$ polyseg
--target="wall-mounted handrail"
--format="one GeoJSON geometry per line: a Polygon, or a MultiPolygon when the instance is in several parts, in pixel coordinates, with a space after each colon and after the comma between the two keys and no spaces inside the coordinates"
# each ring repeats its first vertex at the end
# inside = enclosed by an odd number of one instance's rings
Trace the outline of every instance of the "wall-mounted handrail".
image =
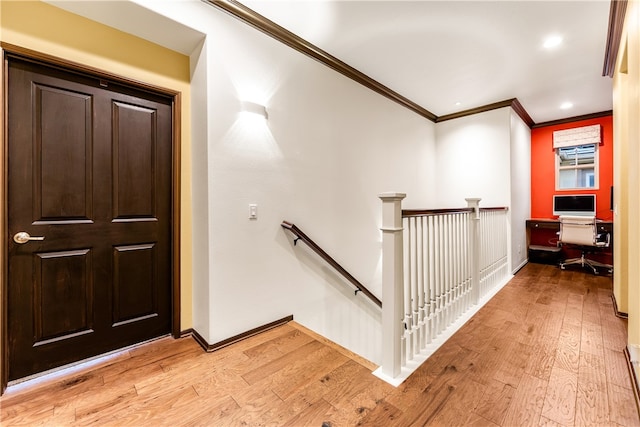
{"type": "Polygon", "coordinates": [[[289,231],[296,236],[294,243],[295,245],[298,240],[302,240],[306,244],[323,259],[357,288],[356,293],[361,292],[374,302],[377,306],[382,307],[382,302],[370,291],[347,271],[310,238],[294,224],[283,220],[281,226],[289,231]]]}

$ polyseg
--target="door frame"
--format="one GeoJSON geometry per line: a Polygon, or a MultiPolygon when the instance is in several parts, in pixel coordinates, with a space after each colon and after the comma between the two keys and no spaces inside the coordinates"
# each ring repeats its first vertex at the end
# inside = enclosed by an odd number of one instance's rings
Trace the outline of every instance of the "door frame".
{"type": "Polygon", "coordinates": [[[127,86],[166,97],[171,99],[172,119],[172,140],[171,229],[171,335],[175,338],[181,337],[180,259],[181,191],[181,92],[149,84],[61,58],[4,42],[0,42],[0,55],[2,59],[0,70],[0,93],[2,101],[0,105],[0,114],[2,122],[0,129],[1,148],[0,153],[0,242],[0,319],[0,396],[4,393],[8,383],[8,327],[7,323],[8,301],[8,246],[9,238],[7,213],[8,207],[7,181],[8,177],[8,134],[6,130],[8,122],[8,58],[13,57],[41,64],[50,67],[63,69],[67,71],[127,86]]]}

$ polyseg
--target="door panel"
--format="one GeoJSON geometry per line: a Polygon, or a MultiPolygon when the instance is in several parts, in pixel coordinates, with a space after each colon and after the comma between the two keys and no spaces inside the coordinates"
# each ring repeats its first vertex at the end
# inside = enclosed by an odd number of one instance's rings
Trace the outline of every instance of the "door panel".
{"type": "Polygon", "coordinates": [[[92,97],[86,94],[34,84],[34,109],[33,132],[35,145],[33,155],[35,193],[34,207],[36,211],[33,216],[36,221],[55,221],[79,219],[86,220],[91,219],[92,197],[91,151],[92,145],[92,97]]]}
{"type": "Polygon", "coordinates": [[[34,331],[34,346],[44,345],[83,334],[92,333],[93,305],[94,306],[91,269],[91,253],[90,249],[70,251],[34,254],[34,331]]]}
{"type": "Polygon", "coordinates": [[[114,319],[114,325],[118,325],[145,319],[151,316],[156,316],[158,311],[153,286],[143,288],[135,285],[139,283],[156,283],[154,275],[157,268],[155,258],[155,249],[153,244],[121,246],[114,248],[114,319]]]}
{"type": "Polygon", "coordinates": [[[171,325],[171,284],[172,112],[171,99],[112,83],[107,86],[93,78],[10,58],[8,70],[8,230],[10,237],[22,230],[45,239],[19,244],[10,240],[8,254],[8,323],[9,379],[13,380],[169,333],[171,325]]]}
{"type": "Polygon", "coordinates": [[[157,142],[155,131],[157,127],[157,115],[155,110],[137,106],[114,102],[113,108],[114,114],[114,181],[115,190],[114,207],[114,218],[118,219],[135,218],[155,218],[155,196],[154,192],[155,172],[154,168],[156,156],[157,142]]]}

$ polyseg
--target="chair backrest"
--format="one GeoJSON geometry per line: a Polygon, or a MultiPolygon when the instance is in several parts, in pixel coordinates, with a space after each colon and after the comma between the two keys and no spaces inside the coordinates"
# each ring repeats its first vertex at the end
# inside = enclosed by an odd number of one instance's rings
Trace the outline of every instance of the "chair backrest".
{"type": "Polygon", "coordinates": [[[560,216],[560,230],[559,239],[560,243],[566,243],[578,245],[593,246],[597,246],[596,240],[597,230],[595,217],[579,216],[560,216]]]}

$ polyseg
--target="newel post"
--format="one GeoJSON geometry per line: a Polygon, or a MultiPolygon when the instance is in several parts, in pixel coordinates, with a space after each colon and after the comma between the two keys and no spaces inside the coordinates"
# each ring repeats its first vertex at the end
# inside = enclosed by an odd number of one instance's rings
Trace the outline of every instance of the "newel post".
{"type": "Polygon", "coordinates": [[[479,234],[480,230],[479,224],[480,220],[479,205],[481,198],[466,198],[468,207],[475,209],[472,215],[469,228],[469,238],[471,278],[471,284],[472,288],[471,292],[473,304],[478,304],[480,291],[479,289],[480,283],[480,238],[479,234]]]}
{"type": "Polygon", "coordinates": [[[382,201],[382,254],[383,258],[382,267],[382,340],[383,346],[381,370],[384,375],[394,378],[401,374],[401,338],[403,333],[402,320],[404,315],[403,304],[403,250],[402,201],[407,195],[403,193],[383,193],[378,196],[382,201]]]}

